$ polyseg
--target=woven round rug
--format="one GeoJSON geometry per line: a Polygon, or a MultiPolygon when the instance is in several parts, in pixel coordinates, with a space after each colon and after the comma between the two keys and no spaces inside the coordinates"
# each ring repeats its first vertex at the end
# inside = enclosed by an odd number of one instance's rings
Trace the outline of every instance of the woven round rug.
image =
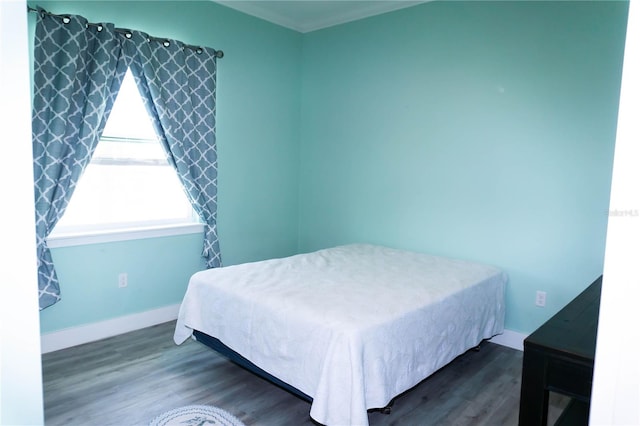
{"type": "Polygon", "coordinates": [[[244,423],[226,411],[216,407],[203,405],[191,405],[170,410],[158,416],[148,426],[241,426],[245,426],[244,423]]]}

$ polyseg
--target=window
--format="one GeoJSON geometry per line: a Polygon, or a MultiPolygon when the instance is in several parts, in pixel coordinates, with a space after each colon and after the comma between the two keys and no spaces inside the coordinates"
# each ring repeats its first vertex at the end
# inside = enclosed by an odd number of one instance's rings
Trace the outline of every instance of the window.
{"type": "Polygon", "coordinates": [[[55,239],[70,235],[100,234],[188,224],[197,224],[199,221],[189,202],[175,171],[169,164],[151,123],[130,71],[127,72],[112,111],[91,161],[79,181],[65,213],[50,236],[55,239]]]}

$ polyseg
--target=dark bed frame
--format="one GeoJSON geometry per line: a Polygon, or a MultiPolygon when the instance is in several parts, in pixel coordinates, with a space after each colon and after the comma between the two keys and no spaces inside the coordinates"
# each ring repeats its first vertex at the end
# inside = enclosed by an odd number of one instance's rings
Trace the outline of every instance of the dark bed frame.
{"type": "Polygon", "coordinates": [[[196,340],[218,352],[240,366],[257,375],[271,382],[295,395],[308,402],[312,402],[313,398],[296,388],[281,380],[260,368],[224,344],[218,339],[194,329],[193,334],[196,340]]]}
{"type": "MultiPolygon", "coordinates": [[[[193,330],[193,337],[199,342],[214,350],[227,358],[231,361],[262,378],[276,385],[298,397],[310,403],[313,401],[313,398],[291,385],[281,380],[262,369],[232,349],[227,346],[218,339],[198,330],[193,330]]],[[[384,414],[390,414],[392,406],[395,400],[395,397],[384,407],[367,409],[368,412],[380,412],[384,414]]]]}

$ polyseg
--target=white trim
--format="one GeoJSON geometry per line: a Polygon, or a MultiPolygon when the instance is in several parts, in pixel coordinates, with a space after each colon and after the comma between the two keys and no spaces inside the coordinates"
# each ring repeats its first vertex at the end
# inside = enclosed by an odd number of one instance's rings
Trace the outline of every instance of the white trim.
{"type": "MultiPolygon", "coordinates": [[[[41,350],[43,354],[79,345],[152,326],[177,319],[180,306],[180,304],[165,307],[94,323],[65,329],[58,331],[47,333],[41,335],[41,350]]],[[[490,342],[522,351],[523,347],[523,342],[527,335],[506,329],[504,333],[493,337],[490,342]]]]}
{"type": "Polygon", "coordinates": [[[309,32],[366,18],[414,6],[431,0],[410,1],[402,0],[383,1],[379,0],[375,1],[358,1],[359,9],[345,11],[323,19],[320,17],[305,23],[303,33],[309,32]]]}
{"type": "MultiPolygon", "coordinates": [[[[602,289],[597,334],[594,371],[589,420],[590,425],[640,425],[640,370],[638,366],[638,354],[640,347],[640,331],[637,326],[640,316],[637,302],[640,295],[640,271],[637,254],[640,249],[640,218],[632,216],[611,216],[607,225],[602,289]]],[[[640,159],[640,147],[638,143],[640,128],[637,112],[640,108],[640,6],[637,1],[629,1],[626,43],[619,43],[624,49],[618,120],[614,154],[609,211],[626,210],[628,205],[632,211],[640,207],[640,195],[636,184],[640,179],[640,171],[637,166],[640,159]]]]}
{"type": "Polygon", "coordinates": [[[303,33],[309,32],[353,21],[417,5],[431,0],[385,0],[348,2],[353,6],[345,8],[341,1],[335,1],[336,7],[331,10],[330,5],[332,1],[301,1],[273,2],[274,6],[268,1],[222,0],[214,0],[219,4],[272,23],[303,33]],[[286,4],[287,8],[282,7],[286,4]]]}
{"type": "Polygon", "coordinates": [[[41,350],[43,354],[102,339],[163,323],[177,319],[179,310],[180,304],[176,304],[144,312],[119,317],[112,319],[80,326],[68,328],[58,331],[47,333],[41,335],[41,350]]]}
{"type": "Polygon", "coordinates": [[[47,247],[52,248],[92,244],[123,241],[179,235],[200,233],[204,232],[204,225],[200,223],[189,224],[169,225],[152,227],[125,229],[99,231],[71,234],[63,234],[47,237],[47,247]]]}
{"type": "Polygon", "coordinates": [[[523,341],[528,335],[510,330],[506,329],[502,334],[494,336],[493,338],[488,341],[494,343],[514,349],[521,351],[523,351],[523,341]]]}
{"type": "Polygon", "coordinates": [[[292,18],[271,10],[258,2],[254,1],[246,1],[230,0],[224,1],[216,1],[216,3],[255,17],[271,23],[303,33],[306,32],[303,25],[297,22],[292,18]]]}

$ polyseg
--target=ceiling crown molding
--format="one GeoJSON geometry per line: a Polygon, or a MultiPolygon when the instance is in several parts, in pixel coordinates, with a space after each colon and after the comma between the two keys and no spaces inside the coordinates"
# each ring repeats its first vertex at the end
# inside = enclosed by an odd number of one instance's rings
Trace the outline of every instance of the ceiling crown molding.
{"type": "Polygon", "coordinates": [[[354,1],[334,0],[319,1],[315,0],[296,0],[282,1],[260,0],[222,0],[215,2],[244,13],[299,32],[305,33],[377,15],[423,3],[429,0],[410,1],[406,0],[358,0],[354,1]]]}

